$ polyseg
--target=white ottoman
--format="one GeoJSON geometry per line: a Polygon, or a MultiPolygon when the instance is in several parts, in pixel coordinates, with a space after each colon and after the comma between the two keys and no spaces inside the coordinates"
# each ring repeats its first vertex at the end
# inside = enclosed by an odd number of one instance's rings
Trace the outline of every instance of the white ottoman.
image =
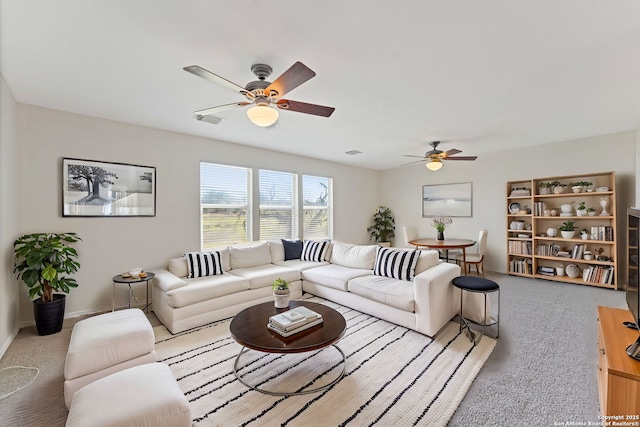
{"type": "Polygon", "coordinates": [[[156,362],[156,355],[154,347],[154,335],[151,325],[141,309],[129,309],[108,313],[88,318],[78,322],[73,328],[65,364],[64,375],[65,379],[64,386],[65,403],[69,409],[74,393],[87,384],[111,374],[125,369],[143,364],[156,362]]]}
{"type": "Polygon", "coordinates": [[[192,425],[192,417],[188,402],[168,366],[162,363],[153,363],[130,368],[107,376],[83,387],[74,394],[66,425],[68,427],[121,427],[125,426],[188,427],[192,425]]]}

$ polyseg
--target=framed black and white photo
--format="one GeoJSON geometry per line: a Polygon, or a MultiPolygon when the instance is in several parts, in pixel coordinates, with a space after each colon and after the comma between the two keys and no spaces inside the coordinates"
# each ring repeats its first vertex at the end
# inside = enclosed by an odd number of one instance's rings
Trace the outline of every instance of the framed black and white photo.
{"type": "Polygon", "coordinates": [[[424,185],[422,195],[423,217],[472,217],[472,182],[465,183],[440,184],[434,185],[424,185]]]}
{"type": "Polygon", "coordinates": [[[155,216],[156,208],[156,167],[68,158],[63,158],[62,173],[62,209],[63,217],[75,216],[90,217],[114,217],[155,216]]]}

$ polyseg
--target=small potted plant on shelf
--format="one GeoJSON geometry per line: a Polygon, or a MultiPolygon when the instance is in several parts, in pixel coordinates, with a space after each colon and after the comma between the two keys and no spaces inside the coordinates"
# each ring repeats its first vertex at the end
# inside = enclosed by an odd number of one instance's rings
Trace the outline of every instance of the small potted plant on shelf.
{"type": "Polygon", "coordinates": [[[561,233],[562,237],[566,239],[570,239],[574,237],[575,233],[575,222],[570,220],[568,220],[558,227],[561,233]]]}
{"type": "Polygon", "coordinates": [[[580,203],[574,202],[574,204],[576,211],[577,216],[586,216],[587,214],[587,208],[585,202],[578,202],[580,203]]]}
{"type": "Polygon", "coordinates": [[[585,181],[580,181],[576,182],[573,182],[568,185],[572,187],[572,191],[575,193],[580,193],[586,191],[587,187],[591,186],[593,182],[585,181]]]}
{"type": "Polygon", "coordinates": [[[563,193],[567,184],[565,184],[558,180],[555,180],[551,182],[551,186],[553,189],[554,194],[559,194],[563,193]]]}
{"type": "Polygon", "coordinates": [[[435,217],[432,221],[432,227],[436,228],[437,234],[437,240],[441,240],[441,241],[445,239],[444,235],[444,231],[448,225],[452,224],[453,220],[449,217],[435,217]]]}
{"type": "Polygon", "coordinates": [[[34,314],[36,326],[39,335],[49,335],[59,332],[62,328],[64,316],[66,296],[70,289],[78,286],[76,279],[66,276],[77,272],[81,265],[77,262],[78,252],[68,244],[82,240],[74,233],[35,233],[21,236],[14,243],[15,266],[14,271],[17,275],[29,288],[29,295],[32,299],[37,297],[33,302],[34,314]]]}
{"type": "Polygon", "coordinates": [[[390,209],[380,205],[374,212],[373,221],[374,219],[374,224],[368,227],[367,230],[370,234],[370,239],[383,244],[383,246],[390,246],[390,241],[389,239],[395,236],[395,221],[392,213],[390,209]]]}
{"type": "Polygon", "coordinates": [[[290,288],[290,283],[285,280],[281,278],[277,278],[273,283],[272,288],[274,299],[274,303],[276,308],[284,308],[288,307],[291,293],[290,288]]]}
{"type": "Polygon", "coordinates": [[[596,213],[596,209],[593,207],[588,207],[586,210],[588,215],[591,216],[595,216],[596,213]]]}
{"type": "Polygon", "coordinates": [[[552,186],[550,182],[541,182],[539,183],[538,184],[538,193],[541,195],[546,195],[551,194],[552,188],[552,186]]]}

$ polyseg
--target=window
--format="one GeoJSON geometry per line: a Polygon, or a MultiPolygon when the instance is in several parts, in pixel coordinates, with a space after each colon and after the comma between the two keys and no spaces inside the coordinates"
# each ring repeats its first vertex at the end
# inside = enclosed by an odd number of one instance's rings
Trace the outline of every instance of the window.
{"type": "Polygon", "coordinates": [[[332,179],[324,177],[320,177],[307,175],[303,175],[302,183],[303,193],[303,235],[305,239],[332,238],[332,179]]]}
{"type": "Polygon", "coordinates": [[[259,170],[259,186],[260,206],[259,210],[260,240],[268,240],[297,237],[298,233],[297,184],[297,175],[292,173],[263,170],[259,170]]]}
{"type": "Polygon", "coordinates": [[[201,248],[206,249],[221,245],[252,240],[251,223],[251,193],[251,169],[201,162],[200,170],[201,236],[201,248]]]}

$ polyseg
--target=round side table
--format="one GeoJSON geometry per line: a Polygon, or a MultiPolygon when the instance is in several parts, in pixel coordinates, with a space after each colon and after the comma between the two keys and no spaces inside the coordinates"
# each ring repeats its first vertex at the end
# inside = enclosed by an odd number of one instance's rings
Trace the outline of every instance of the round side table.
{"type": "Polygon", "coordinates": [[[115,288],[116,284],[127,284],[129,288],[129,293],[128,308],[132,308],[130,304],[132,291],[131,284],[137,283],[146,282],[146,305],[142,309],[148,313],[148,309],[151,304],[149,301],[149,281],[155,276],[154,273],[148,272],[146,277],[123,277],[122,274],[117,275],[112,278],[113,285],[112,286],[112,312],[115,311],[115,288]]]}

